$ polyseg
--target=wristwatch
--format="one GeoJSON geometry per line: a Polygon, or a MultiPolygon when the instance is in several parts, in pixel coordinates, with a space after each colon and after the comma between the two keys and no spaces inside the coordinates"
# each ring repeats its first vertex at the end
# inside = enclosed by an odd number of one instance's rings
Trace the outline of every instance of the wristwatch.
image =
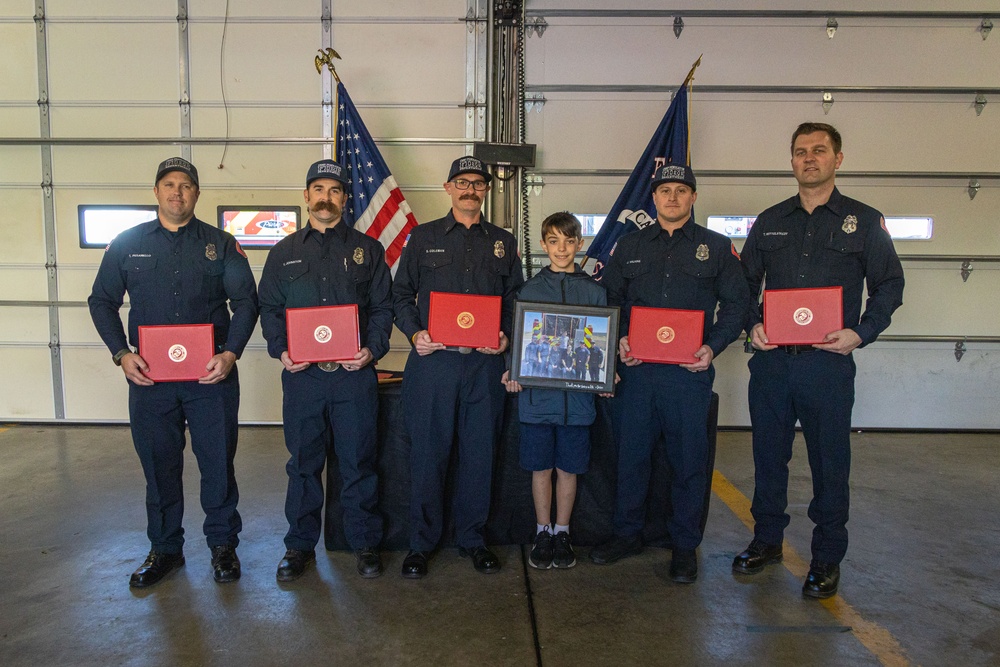
{"type": "Polygon", "coordinates": [[[128,348],[123,348],[113,355],[113,361],[115,365],[120,367],[122,363],[122,359],[128,354],[132,353],[132,350],[128,348]]]}

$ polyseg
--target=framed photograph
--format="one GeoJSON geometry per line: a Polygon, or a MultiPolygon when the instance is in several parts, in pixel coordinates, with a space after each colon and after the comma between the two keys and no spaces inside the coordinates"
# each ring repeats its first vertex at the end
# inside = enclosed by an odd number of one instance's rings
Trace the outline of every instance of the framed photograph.
{"type": "Polygon", "coordinates": [[[615,366],[618,336],[619,310],[615,307],[586,306],[518,301],[515,305],[514,329],[511,341],[512,357],[509,377],[524,386],[599,393],[612,393],[614,389],[615,366]]]}

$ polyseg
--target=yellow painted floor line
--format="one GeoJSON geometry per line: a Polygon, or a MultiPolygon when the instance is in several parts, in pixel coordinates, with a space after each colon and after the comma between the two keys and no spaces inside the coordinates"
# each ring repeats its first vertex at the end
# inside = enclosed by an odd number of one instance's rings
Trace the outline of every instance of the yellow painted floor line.
{"type": "Polygon", "coordinates": [[[0,434],[1,434],[9,430],[13,426],[4,424],[0,424],[0,434]]]}
{"type": "MultiPolygon", "coordinates": [[[[911,664],[902,647],[891,633],[877,624],[866,620],[839,595],[818,602],[825,608],[841,623],[851,627],[853,633],[864,646],[884,665],[892,667],[907,667],[911,664]]],[[[713,476],[712,490],[752,532],[754,523],[750,509],[752,503],[721,472],[715,470],[713,476]]],[[[809,563],[801,556],[785,541],[783,545],[783,566],[799,579],[804,579],[809,569],[809,563]]]]}

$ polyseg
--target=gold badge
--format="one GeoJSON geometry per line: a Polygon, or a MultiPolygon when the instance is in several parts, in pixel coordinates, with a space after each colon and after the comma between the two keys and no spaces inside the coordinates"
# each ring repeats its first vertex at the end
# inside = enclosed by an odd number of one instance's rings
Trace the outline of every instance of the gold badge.
{"type": "Polygon", "coordinates": [[[364,250],[360,247],[356,247],[353,254],[353,261],[359,265],[363,264],[364,260],[364,250]]]}
{"type": "Polygon", "coordinates": [[[210,243],[206,245],[205,254],[206,258],[212,261],[216,261],[218,257],[215,244],[210,243]]]}
{"type": "Polygon", "coordinates": [[[503,258],[505,255],[505,249],[502,241],[497,240],[494,245],[494,255],[498,258],[503,258]]]}
{"type": "Polygon", "coordinates": [[[675,333],[673,329],[667,326],[659,328],[656,334],[656,337],[659,342],[664,344],[668,344],[673,341],[675,337],[675,333]]]}
{"type": "Polygon", "coordinates": [[[709,258],[709,247],[705,244],[700,244],[697,249],[696,254],[696,258],[700,261],[707,261],[709,258]]]}
{"type": "Polygon", "coordinates": [[[464,311],[459,314],[457,318],[457,323],[460,327],[464,329],[468,329],[472,327],[475,323],[475,319],[473,315],[469,311],[464,311]]]}
{"type": "Polygon", "coordinates": [[[856,217],[852,215],[848,215],[845,219],[841,229],[848,234],[854,233],[857,229],[857,223],[858,221],[856,217]]]}

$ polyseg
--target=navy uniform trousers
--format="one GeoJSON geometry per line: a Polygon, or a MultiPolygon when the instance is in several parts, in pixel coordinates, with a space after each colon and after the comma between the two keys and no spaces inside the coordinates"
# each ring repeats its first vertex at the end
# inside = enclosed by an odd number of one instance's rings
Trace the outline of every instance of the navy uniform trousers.
{"type": "Polygon", "coordinates": [[[341,491],[345,536],[352,549],[377,546],[382,540],[382,520],[377,510],[377,474],[376,470],[378,394],[377,377],[373,363],[350,373],[342,368],[326,373],[314,365],[297,373],[282,371],[284,437],[290,457],[286,467],[288,478],[285,512],[290,528],[284,539],[286,548],[306,551],[314,549],[319,540],[322,524],[322,510],[325,499],[322,476],[331,440],[343,485],[341,491]]]}
{"type": "Polygon", "coordinates": [[[153,552],[181,553],[184,542],[182,522],[184,507],[182,480],[186,420],[189,427],[192,447],[201,475],[200,500],[206,516],[203,527],[209,547],[238,544],[242,523],[237,508],[239,494],[234,472],[234,462],[238,433],[239,383],[235,364],[228,377],[216,385],[202,385],[196,382],[162,382],[146,387],[129,383],[129,406],[132,437],[146,480],[147,533],[153,552]]]}
{"type": "Polygon", "coordinates": [[[432,551],[442,539],[446,481],[453,444],[457,436],[457,458],[453,504],[456,543],[459,547],[472,548],[484,545],[483,530],[489,514],[494,453],[501,428],[506,391],[500,381],[504,368],[503,356],[442,350],[423,357],[411,350],[404,370],[402,396],[405,423],[411,442],[410,548],[419,551],[432,551]]]}
{"type": "Polygon", "coordinates": [[[645,524],[646,502],[650,482],[652,449],[661,434],[665,437],[665,451],[670,470],[672,514],[667,524],[673,547],[693,551],[702,541],[701,526],[705,495],[709,481],[706,474],[710,449],[707,426],[715,371],[712,365],[705,371],[695,373],[671,364],[644,363],[631,368],[620,363],[618,371],[621,378],[612,404],[618,454],[618,480],[614,518],[614,531],[617,536],[626,538],[640,535],[645,524]]]}
{"type": "Polygon", "coordinates": [[[812,541],[812,555],[815,562],[836,564],[841,562],[846,553],[848,540],[846,525],[849,511],[850,432],[851,418],[855,395],[854,384],[856,369],[853,357],[819,350],[793,355],[778,349],[766,352],[756,351],[750,360],[749,404],[753,433],[753,452],[755,467],[755,490],[751,508],[755,523],[755,538],[769,544],[781,544],[790,518],[787,512],[788,463],[791,459],[796,419],[801,423],[813,482],[813,497],[807,514],[815,524],[812,541]]]}

